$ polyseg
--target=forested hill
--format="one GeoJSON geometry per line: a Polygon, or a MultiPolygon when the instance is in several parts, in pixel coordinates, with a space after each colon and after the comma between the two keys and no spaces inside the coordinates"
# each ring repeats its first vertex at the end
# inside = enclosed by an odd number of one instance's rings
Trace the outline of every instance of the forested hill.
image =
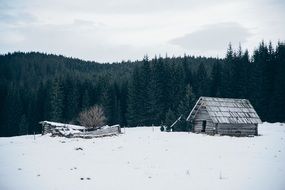
{"type": "MultiPolygon", "coordinates": [[[[95,104],[103,105],[109,124],[119,123],[123,125],[128,125],[127,117],[132,114],[127,114],[128,95],[128,91],[132,82],[133,72],[135,68],[140,69],[144,61],[126,62],[107,64],[101,64],[94,62],[90,62],[77,59],[54,55],[34,52],[28,53],[17,52],[12,54],[0,55],[0,136],[7,136],[37,132],[41,132],[37,121],[48,120],[76,123],[79,112],[95,104]]],[[[187,69],[196,70],[201,63],[207,63],[207,67],[216,61],[217,59],[186,56],[182,58],[159,58],[159,62],[172,67],[187,62],[187,69]]],[[[148,62],[153,64],[154,60],[148,62]]]]}
{"type": "MultiPolygon", "coordinates": [[[[246,98],[250,100],[263,121],[285,121],[285,45],[280,42],[276,48],[261,43],[251,58],[247,51],[240,50],[235,51],[229,46],[225,59],[220,59],[188,56],[172,58],[166,57],[159,57],[149,60],[146,56],[142,61],[107,64],[102,64],[54,55],[49,55],[41,53],[13,53],[0,56],[0,136],[7,136],[37,132],[41,130],[38,122],[42,120],[49,120],[76,124],[79,113],[93,105],[97,104],[103,107],[109,124],[119,123],[124,126],[151,125],[158,125],[162,123],[168,125],[181,115],[187,116],[199,96],[211,96],[241,98],[246,98]]],[[[184,130],[182,125],[176,130],[184,130]]]]}

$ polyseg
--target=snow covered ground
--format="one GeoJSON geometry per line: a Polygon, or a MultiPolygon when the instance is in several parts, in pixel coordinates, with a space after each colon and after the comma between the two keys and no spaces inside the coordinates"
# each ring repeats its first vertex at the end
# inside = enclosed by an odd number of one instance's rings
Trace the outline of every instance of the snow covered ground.
{"type": "Polygon", "coordinates": [[[136,128],[126,129],[126,133],[118,136],[93,139],[70,139],[37,135],[35,139],[31,136],[25,136],[5,138],[0,138],[0,190],[50,190],[54,189],[63,190],[83,190],[88,189],[111,190],[123,190],[134,189],[139,190],[156,189],[171,190],[175,189],[184,190],[194,189],[245,190],[285,190],[285,124],[277,123],[273,124],[265,123],[258,128],[261,136],[250,138],[242,138],[222,136],[210,136],[198,134],[160,132],[158,128],[136,128]]]}

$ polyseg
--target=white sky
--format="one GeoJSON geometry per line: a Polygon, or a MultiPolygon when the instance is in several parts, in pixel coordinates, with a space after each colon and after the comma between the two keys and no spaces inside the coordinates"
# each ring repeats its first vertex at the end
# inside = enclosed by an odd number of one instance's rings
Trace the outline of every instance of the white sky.
{"type": "Polygon", "coordinates": [[[0,0],[0,54],[16,51],[37,51],[57,54],[102,62],[108,62],[141,59],[146,53],[151,57],[158,55],[179,56],[184,54],[219,57],[224,57],[229,41],[236,48],[241,44],[243,49],[248,48],[251,52],[261,40],[270,41],[276,44],[278,40],[285,40],[285,0],[220,0],[216,1],[208,0],[118,0],[0,0]]]}

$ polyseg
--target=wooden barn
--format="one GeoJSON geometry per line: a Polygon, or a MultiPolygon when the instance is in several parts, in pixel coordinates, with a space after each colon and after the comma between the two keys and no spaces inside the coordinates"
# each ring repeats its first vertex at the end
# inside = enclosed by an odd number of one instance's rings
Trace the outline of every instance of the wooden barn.
{"type": "Polygon", "coordinates": [[[187,119],[192,125],[192,131],[198,133],[204,133],[213,135],[215,134],[235,136],[249,136],[258,135],[258,125],[261,121],[258,115],[251,104],[250,104],[249,100],[245,99],[218,98],[213,97],[200,97],[196,103],[194,107],[187,118],[187,119]]]}

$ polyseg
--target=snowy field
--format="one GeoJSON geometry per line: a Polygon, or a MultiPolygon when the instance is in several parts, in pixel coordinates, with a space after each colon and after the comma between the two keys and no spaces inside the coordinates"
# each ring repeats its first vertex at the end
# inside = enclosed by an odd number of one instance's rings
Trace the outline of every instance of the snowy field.
{"type": "Polygon", "coordinates": [[[273,124],[265,123],[258,128],[261,136],[250,138],[242,138],[222,136],[210,136],[199,134],[159,132],[159,128],[136,128],[126,129],[126,133],[118,136],[93,139],[70,139],[37,135],[34,141],[34,136],[25,136],[5,138],[0,138],[0,190],[83,190],[87,189],[108,190],[148,190],[153,189],[160,190],[190,190],[211,190],[285,190],[285,124],[277,123],[273,124]]]}

